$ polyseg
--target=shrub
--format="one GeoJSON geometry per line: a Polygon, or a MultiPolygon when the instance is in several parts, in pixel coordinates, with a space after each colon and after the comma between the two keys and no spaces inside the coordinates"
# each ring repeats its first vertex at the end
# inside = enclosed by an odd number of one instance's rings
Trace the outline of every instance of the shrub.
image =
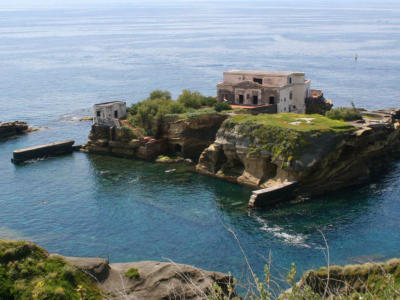
{"type": "Polygon", "coordinates": [[[149,99],[153,100],[156,99],[161,99],[170,100],[171,98],[171,93],[169,91],[155,90],[150,93],[149,99]]]}
{"type": "Polygon", "coordinates": [[[326,117],[336,120],[351,121],[358,120],[362,119],[362,116],[360,112],[354,107],[350,108],[346,107],[340,107],[335,109],[331,109],[331,110],[326,112],[326,117]]]}
{"type": "Polygon", "coordinates": [[[203,98],[202,96],[201,102],[203,106],[214,106],[217,102],[216,98],[210,96],[208,97],[204,96],[203,98]]]}
{"type": "Polygon", "coordinates": [[[192,108],[197,109],[201,107],[202,105],[202,99],[205,97],[198,92],[192,92],[188,90],[183,90],[181,95],[179,96],[177,101],[182,104],[185,108],[192,108]]]}
{"type": "Polygon", "coordinates": [[[128,269],[125,273],[126,276],[132,279],[139,279],[140,277],[140,275],[138,269],[134,268],[129,268],[131,269],[128,269]]]}
{"type": "Polygon", "coordinates": [[[220,112],[226,110],[231,110],[231,106],[228,103],[224,102],[218,102],[214,104],[214,107],[215,111],[220,112]]]}

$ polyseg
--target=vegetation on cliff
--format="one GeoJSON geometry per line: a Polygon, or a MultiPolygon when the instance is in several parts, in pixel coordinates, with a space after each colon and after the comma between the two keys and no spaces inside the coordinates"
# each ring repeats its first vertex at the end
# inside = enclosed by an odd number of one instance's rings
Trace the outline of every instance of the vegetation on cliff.
{"type": "Polygon", "coordinates": [[[227,130],[234,130],[239,134],[247,137],[251,140],[250,155],[264,150],[274,154],[274,160],[280,159],[285,163],[297,158],[301,149],[307,146],[309,138],[314,135],[318,135],[325,132],[342,133],[354,130],[354,127],[342,121],[332,120],[318,114],[310,115],[306,115],[290,113],[283,113],[279,114],[263,114],[257,115],[241,114],[233,116],[225,121],[223,127],[227,130]]]}
{"type": "Polygon", "coordinates": [[[31,243],[23,241],[17,242],[0,240],[0,299],[28,299],[102,299],[100,290],[95,285],[86,275],[79,270],[58,257],[50,257],[47,251],[31,243]]]}
{"type": "Polygon", "coordinates": [[[142,130],[145,133],[152,136],[157,136],[158,132],[159,123],[164,117],[174,115],[184,119],[191,118],[200,114],[219,112],[223,110],[230,110],[230,105],[218,103],[214,97],[207,97],[198,92],[192,92],[188,90],[183,90],[176,101],[171,99],[171,94],[167,91],[153,90],[148,98],[138,103],[133,104],[128,110],[129,115],[128,120],[131,125],[142,130]]]}
{"type": "Polygon", "coordinates": [[[351,108],[347,107],[341,107],[327,111],[325,115],[329,118],[335,120],[350,121],[361,120],[362,116],[359,110],[358,111],[352,102],[352,106],[351,108]]]}

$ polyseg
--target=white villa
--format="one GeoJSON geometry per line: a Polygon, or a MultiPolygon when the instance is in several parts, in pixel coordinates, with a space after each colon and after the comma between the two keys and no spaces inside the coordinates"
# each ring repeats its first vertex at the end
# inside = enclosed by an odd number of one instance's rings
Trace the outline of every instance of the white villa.
{"type": "Polygon", "coordinates": [[[217,96],[219,102],[227,102],[232,105],[237,105],[242,107],[255,108],[265,112],[274,113],[288,112],[305,113],[305,102],[306,98],[311,97],[310,86],[311,80],[305,78],[305,73],[301,72],[279,71],[265,71],[243,70],[231,70],[223,73],[223,82],[217,84],[217,96]]]}

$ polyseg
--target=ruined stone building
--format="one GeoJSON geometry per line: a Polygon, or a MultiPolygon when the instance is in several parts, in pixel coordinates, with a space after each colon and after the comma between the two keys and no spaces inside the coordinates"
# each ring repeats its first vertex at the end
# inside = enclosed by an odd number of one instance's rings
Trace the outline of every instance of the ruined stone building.
{"type": "Polygon", "coordinates": [[[223,82],[217,84],[217,96],[219,102],[226,102],[232,105],[237,105],[243,107],[253,107],[260,111],[271,113],[293,112],[300,113],[305,113],[305,99],[311,96],[310,85],[311,80],[305,78],[305,73],[301,72],[277,71],[230,70],[223,73],[223,82]]]}
{"type": "Polygon", "coordinates": [[[97,125],[102,125],[113,126],[113,119],[121,119],[126,118],[127,114],[126,107],[126,102],[120,101],[113,101],[111,102],[107,102],[96,104],[93,107],[94,116],[93,119],[93,123],[97,125]]]}

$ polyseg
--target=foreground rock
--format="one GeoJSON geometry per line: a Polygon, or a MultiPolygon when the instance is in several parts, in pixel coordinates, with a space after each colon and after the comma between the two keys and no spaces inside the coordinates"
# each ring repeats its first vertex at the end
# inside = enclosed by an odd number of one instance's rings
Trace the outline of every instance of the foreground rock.
{"type": "Polygon", "coordinates": [[[199,172],[258,188],[269,188],[287,182],[297,182],[296,194],[315,195],[366,182],[382,169],[391,158],[400,152],[400,110],[391,109],[372,112],[363,112],[364,119],[356,122],[349,123],[331,120],[319,115],[302,115],[288,114],[251,116],[247,115],[237,115],[225,121],[218,132],[215,142],[202,152],[196,168],[199,172]]]}
{"type": "Polygon", "coordinates": [[[282,294],[278,299],[317,299],[322,297],[326,299],[398,299],[399,295],[400,281],[400,259],[393,259],[383,263],[379,262],[362,264],[363,265],[330,266],[329,269],[325,267],[318,270],[312,270],[305,273],[299,283],[289,291],[282,294]]]}
{"type": "Polygon", "coordinates": [[[217,272],[212,272],[206,271],[187,265],[171,263],[150,261],[145,261],[130,263],[119,263],[109,264],[108,260],[99,258],[88,258],[62,257],[69,263],[77,267],[85,273],[90,275],[98,285],[107,295],[107,299],[150,299],[155,300],[160,299],[206,299],[212,289],[214,283],[218,284],[227,295],[228,293],[228,287],[232,282],[232,277],[228,275],[217,272]],[[134,278],[129,278],[124,274],[131,268],[138,270],[138,276],[134,278]]]}
{"type": "Polygon", "coordinates": [[[32,131],[32,129],[28,127],[27,123],[23,122],[15,121],[16,122],[12,122],[0,123],[0,138],[5,138],[25,133],[32,131]]]}

